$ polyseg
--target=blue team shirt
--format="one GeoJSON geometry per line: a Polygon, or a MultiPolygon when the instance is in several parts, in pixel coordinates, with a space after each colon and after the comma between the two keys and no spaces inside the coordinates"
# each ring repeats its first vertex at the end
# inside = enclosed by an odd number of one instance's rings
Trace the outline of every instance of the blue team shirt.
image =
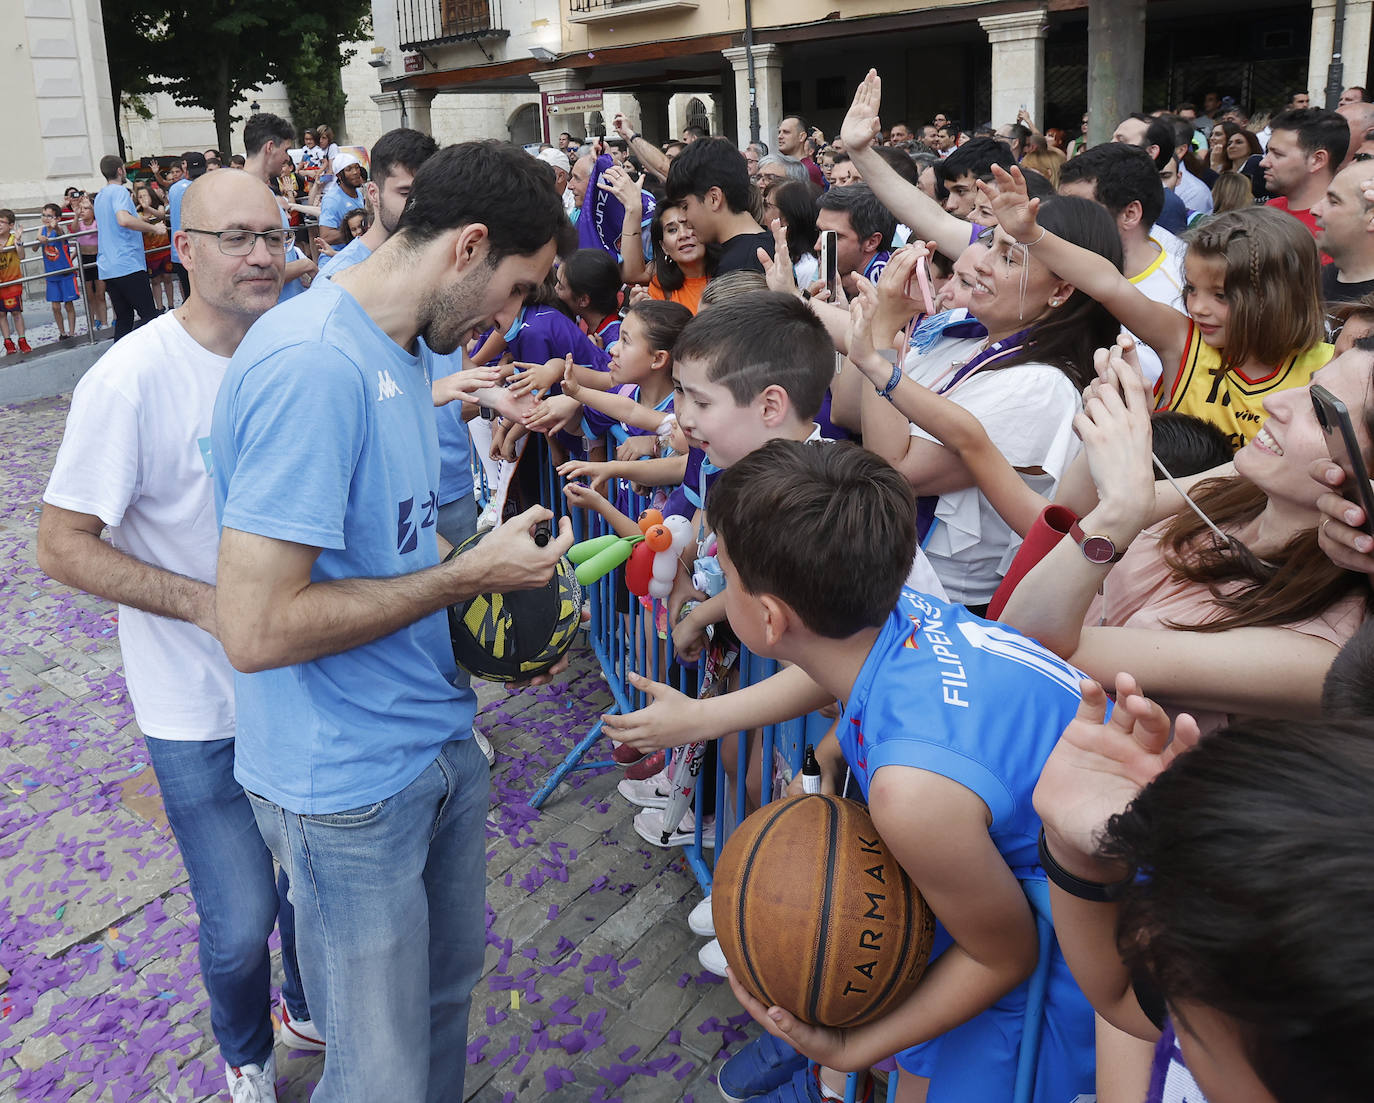
{"type": "MultiPolygon", "coordinates": [[[[464,497],[472,497],[474,490],[470,435],[467,425],[462,416],[464,404],[460,401],[455,401],[434,408],[440,459],[440,474],[438,496],[438,505],[445,506],[464,497]]],[[[421,356],[425,361],[429,378],[436,380],[458,372],[464,367],[461,351],[445,356],[434,353],[420,340],[421,356]]]]}
{"type": "MultiPolygon", "coordinates": [[[[315,293],[299,296],[269,311],[251,328],[232,359],[218,396],[211,427],[216,504],[221,526],[322,549],[312,569],[313,581],[404,575],[437,564],[439,451],[431,393],[423,356],[400,349],[350,296],[328,280],[315,293]]],[[[341,653],[271,671],[236,675],[237,721],[236,780],[296,814],[331,813],[375,803],[402,790],[432,762],[444,742],[470,736],[476,696],[451,684],[457,674],[443,610],[390,635],[341,653]]]]}
{"type": "Polygon", "coordinates": [[[372,251],[359,235],[332,256],[328,257],[319,265],[318,272],[319,276],[329,277],[368,258],[372,251]]]}
{"type": "Polygon", "coordinates": [[[129,193],[122,183],[109,182],[97,193],[93,206],[98,229],[97,271],[100,279],[111,279],[147,270],[147,263],[144,251],[143,235],[140,231],[119,225],[116,215],[121,209],[137,217],[137,211],[129,193]]]}
{"type": "Polygon", "coordinates": [[[179,253],[175,245],[175,233],[181,229],[181,208],[184,192],[192,182],[189,178],[184,177],[171,186],[168,192],[169,218],[169,234],[172,242],[170,256],[173,263],[180,263],[179,253]]]}
{"type": "MultiPolygon", "coordinates": [[[[840,745],[866,800],[873,775],[885,765],[914,767],[948,777],[980,797],[990,812],[989,836],[1018,879],[1045,881],[1036,853],[1040,821],[1032,805],[1032,792],[1046,760],[1079,705],[1081,672],[1018,632],[927,595],[905,589],[864,663],[838,724],[840,745]]],[[[1010,1097],[1016,1057],[1027,987],[1024,983],[974,1019],[898,1057],[903,1069],[932,1078],[930,1099],[971,1101],[1010,1097]]],[[[1072,977],[1056,944],[1051,963],[1035,1101],[1061,1103],[1094,1091],[1094,1045],[1091,1009],[1072,977]]],[[[952,940],[938,921],[933,956],[948,948],[952,940]]]]}
{"type": "Polygon", "coordinates": [[[336,183],[328,192],[321,204],[319,223],[323,227],[337,228],[341,226],[344,219],[350,211],[364,207],[363,192],[361,188],[355,196],[350,197],[341,184],[336,183]]]}

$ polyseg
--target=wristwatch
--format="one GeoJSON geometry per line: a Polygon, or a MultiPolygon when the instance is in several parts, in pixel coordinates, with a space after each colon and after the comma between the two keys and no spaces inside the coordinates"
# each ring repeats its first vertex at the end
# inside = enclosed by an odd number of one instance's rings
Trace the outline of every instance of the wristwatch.
{"type": "Polygon", "coordinates": [[[1069,529],[1068,534],[1079,546],[1085,558],[1090,562],[1100,565],[1109,565],[1121,561],[1126,551],[1117,549],[1113,541],[1107,536],[1086,534],[1076,519],[1069,529]]]}

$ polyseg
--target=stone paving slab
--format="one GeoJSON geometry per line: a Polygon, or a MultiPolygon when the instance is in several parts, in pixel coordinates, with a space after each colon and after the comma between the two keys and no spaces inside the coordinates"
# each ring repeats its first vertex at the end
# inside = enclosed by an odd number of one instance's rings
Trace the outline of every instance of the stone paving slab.
{"type": "MultiPolygon", "coordinates": [[[[122,679],[113,607],[48,580],[37,568],[32,543],[42,494],[66,412],[60,398],[0,410],[0,676],[0,967],[13,975],[0,994],[0,1102],[192,1103],[227,1097],[197,962],[195,913],[122,679]]],[[[715,1100],[710,1068],[723,1047],[743,1039],[744,1018],[725,985],[701,971],[685,916],[701,895],[679,852],[648,847],[631,828],[634,809],[614,792],[619,773],[605,769],[575,772],[538,814],[527,799],[611,700],[594,660],[584,648],[557,684],[516,695],[479,682],[479,723],[498,753],[487,827],[489,926],[485,969],[474,993],[465,1099],[479,1103],[656,1103],[671,1100],[715,1100]]],[[[322,1074],[323,1057],[278,1050],[279,1099],[304,1103],[322,1074]]]]}

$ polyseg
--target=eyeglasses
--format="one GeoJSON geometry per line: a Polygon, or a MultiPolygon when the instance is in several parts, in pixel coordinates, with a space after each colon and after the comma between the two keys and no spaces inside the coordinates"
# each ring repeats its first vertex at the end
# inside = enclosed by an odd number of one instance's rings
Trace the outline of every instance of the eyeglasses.
{"type": "Polygon", "coordinates": [[[282,254],[294,243],[294,235],[281,229],[259,232],[237,229],[217,231],[183,227],[184,232],[216,236],[221,254],[232,256],[244,256],[253,252],[258,238],[262,239],[271,253],[282,254]]]}

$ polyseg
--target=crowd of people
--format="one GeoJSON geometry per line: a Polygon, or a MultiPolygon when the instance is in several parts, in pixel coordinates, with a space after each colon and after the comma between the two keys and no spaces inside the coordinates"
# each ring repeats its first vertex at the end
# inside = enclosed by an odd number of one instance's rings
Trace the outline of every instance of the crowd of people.
{"type": "MultiPolygon", "coordinates": [[[[470,994],[483,966],[484,830],[493,749],[474,730],[476,696],[454,660],[444,609],[476,594],[541,586],[572,543],[572,512],[634,537],[641,503],[687,522],[694,536],[648,609],[633,680],[647,706],[604,721],[646,844],[685,843],[708,804],[667,823],[672,749],[826,710],[835,722],[815,750],[823,790],[858,798],[937,919],[935,959],[912,995],[862,1028],[825,1029],[731,985],[763,1030],[717,1070],[723,1098],[781,1103],[843,1098],[845,1077],[896,1058],[898,1101],[1011,1100],[1038,937],[1024,882],[1049,883],[1056,940],[1047,964],[1032,1100],[1352,1101],[1367,1096],[1370,967],[1357,924],[1371,903],[1371,638],[1374,520],[1360,506],[1374,430],[1374,172],[1360,161],[1374,110],[1354,88],[1333,113],[1294,97],[1262,127],[1221,96],[1121,120],[1107,144],[1038,131],[1030,118],[968,132],[942,114],[919,128],[881,120],[881,79],[870,71],[832,139],[789,114],[770,148],[690,131],[659,146],[618,115],[611,135],[523,150],[491,141],[445,147],[409,128],[383,134],[364,168],[322,128],[295,163],[291,124],[265,113],[249,120],[240,172],[188,153],[166,197],[129,194],[118,157],[101,163],[107,187],[73,209],[80,234],[98,224],[96,272],[114,303],[118,340],[78,385],[39,523],[39,563],[56,579],[117,601],[128,685],[201,917],[201,966],[235,1103],[276,1098],[267,938],[281,928],[283,1042],[326,1054],[317,1101],[462,1099],[470,994]],[[156,309],[143,242],[169,226],[168,293],[156,309]],[[731,678],[741,650],[784,661],[779,674],[749,686],[731,678]],[[318,218],[328,256],[307,257],[294,245],[293,217],[318,218]],[[555,472],[565,501],[539,501],[555,472]]],[[[749,776],[749,805],[776,797],[757,736],[720,744],[727,777],[749,776]]],[[[727,973],[718,943],[706,943],[702,964],[727,973]]],[[[693,911],[693,930],[712,935],[709,903],[693,911]]]]}

